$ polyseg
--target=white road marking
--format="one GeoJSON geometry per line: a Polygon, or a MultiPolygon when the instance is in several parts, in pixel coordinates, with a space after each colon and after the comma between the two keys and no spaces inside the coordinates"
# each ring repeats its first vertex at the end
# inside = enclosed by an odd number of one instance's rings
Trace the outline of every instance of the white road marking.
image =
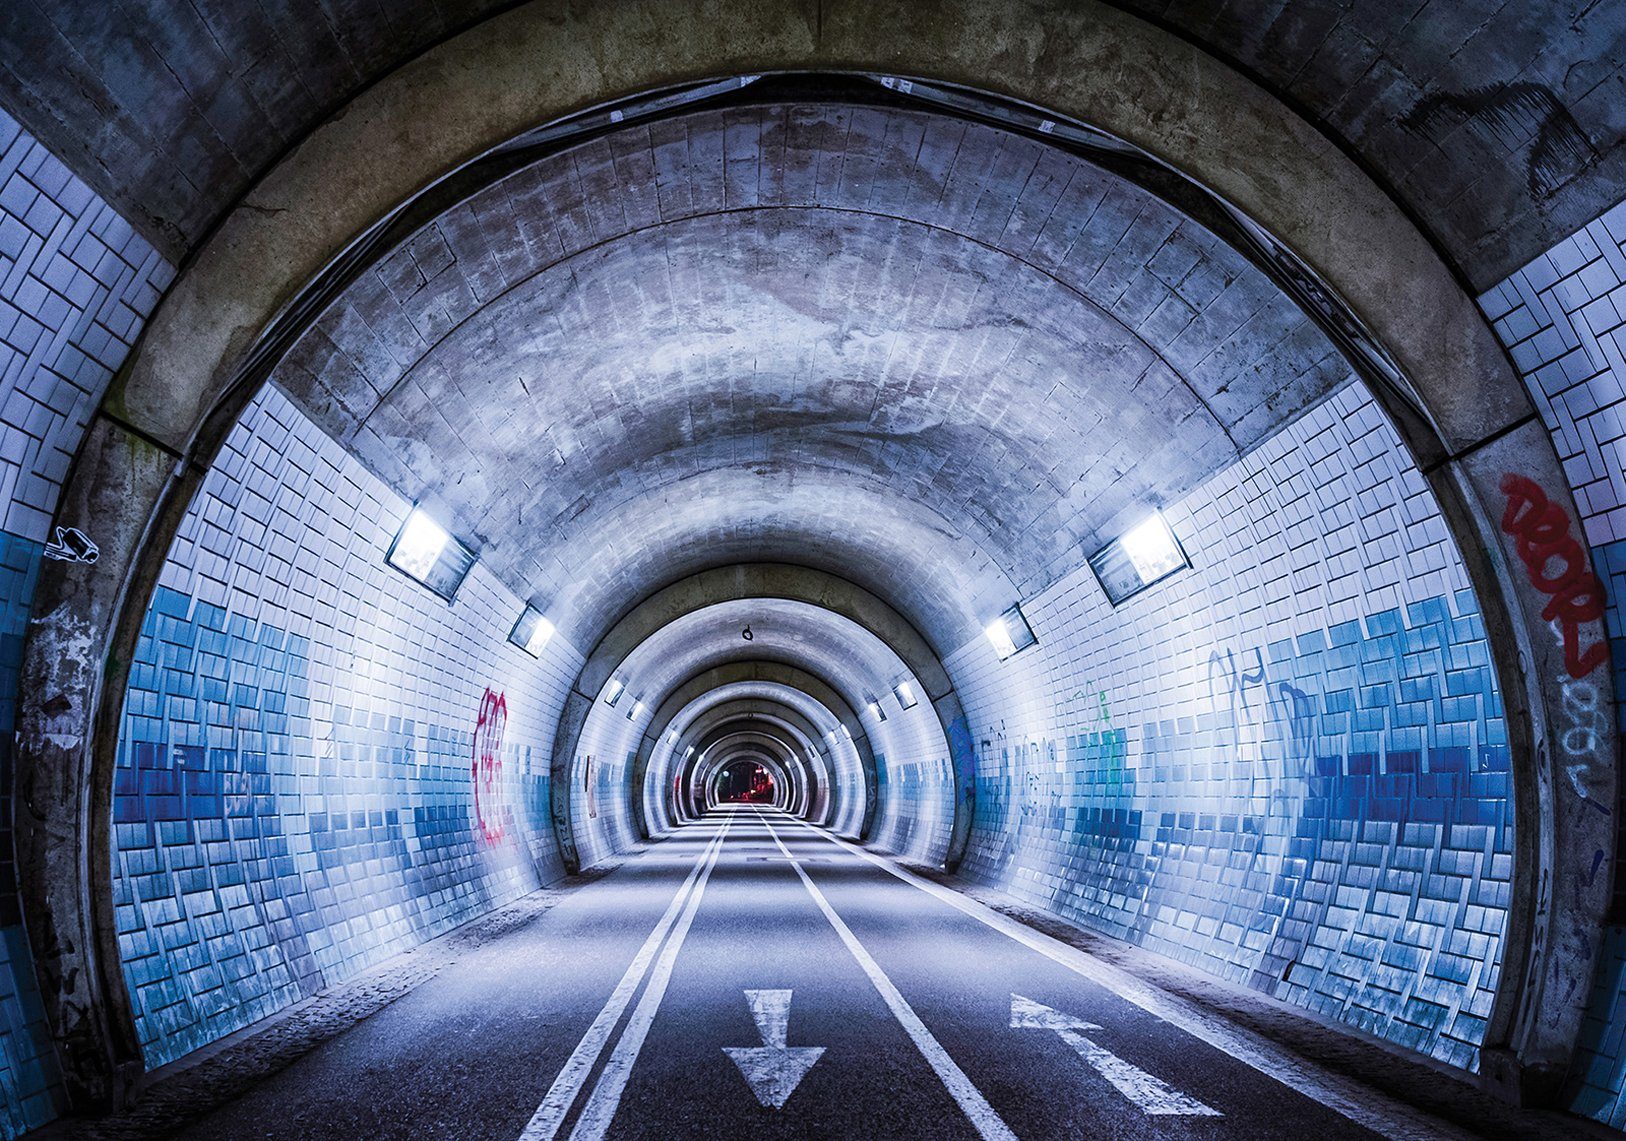
{"type": "Polygon", "coordinates": [[[1113,1054],[1079,1032],[1102,1030],[1100,1026],[1013,993],[1009,1026],[1014,1029],[1038,1029],[1055,1033],[1121,1093],[1149,1115],[1224,1116],[1220,1112],[1174,1088],[1162,1080],[1113,1054]]]}
{"type": "Polygon", "coordinates": [[[731,815],[726,821],[709,858],[694,885],[679,919],[673,927],[633,1013],[570,1135],[571,1141],[598,1141],[605,1136],[616,1112],[630,1075],[668,986],[675,963],[702,899],[710,875],[718,860],[723,841],[733,821],[731,815]]]}
{"type": "Polygon", "coordinates": [[[1074,972],[1145,1011],[1357,1123],[1395,1141],[1472,1141],[1475,1136],[1428,1114],[1382,1096],[1369,1087],[1286,1052],[1270,1040],[1218,1017],[1200,1006],[1159,989],[1133,975],[1033,929],[965,895],[922,878],[819,827],[797,821],[804,828],[1074,972]]]}
{"type": "Polygon", "coordinates": [[[1165,1082],[1115,1055],[1072,1029],[1055,1032],[1122,1094],[1141,1108],[1147,1115],[1224,1116],[1220,1112],[1170,1086],[1165,1082]]]}
{"type": "Polygon", "coordinates": [[[921,1053],[932,1067],[980,1135],[987,1141],[1016,1141],[1014,1133],[926,1027],[885,973],[831,906],[826,898],[782,841],[775,830],[759,812],[760,819],[820,909],[921,1053]]]}
{"type": "Polygon", "coordinates": [[[793,992],[789,989],[756,989],[743,992],[763,1043],[762,1047],[728,1047],[722,1048],[739,1069],[763,1107],[780,1109],[806,1074],[825,1052],[825,1047],[787,1047],[789,1008],[793,992]]]}
{"type": "Polygon", "coordinates": [[[695,882],[720,850],[726,825],[703,851],[664,913],[632,961],[617,986],[564,1065],[539,1108],[520,1136],[519,1141],[552,1141],[577,1098],[588,1075],[602,1053],[611,1033],[646,974],[658,948],[683,907],[695,882]]]}

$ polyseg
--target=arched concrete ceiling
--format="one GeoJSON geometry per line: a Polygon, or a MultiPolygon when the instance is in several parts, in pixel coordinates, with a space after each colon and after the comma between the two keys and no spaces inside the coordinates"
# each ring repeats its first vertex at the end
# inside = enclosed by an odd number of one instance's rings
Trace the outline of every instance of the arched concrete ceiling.
{"type": "MultiPolygon", "coordinates": [[[[1614,202],[1626,173],[1620,88],[1626,65],[1622,23],[1590,0],[1529,0],[1501,5],[1345,0],[1235,0],[1195,5],[1177,0],[1115,0],[1120,7],[1163,23],[1238,66],[1292,102],[1353,151],[1429,226],[1479,287],[1496,280],[1614,202]]],[[[449,33],[513,4],[511,0],[400,0],[387,4],[323,4],[312,16],[272,2],[125,0],[115,6],[16,1],[0,7],[0,60],[28,63],[0,68],[0,100],[177,261],[282,152],[363,88],[449,33]]],[[[824,26],[840,27],[874,0],[824,0],[788,17],[806,24],[796,34],[816,43],[824,26]]],[[[737,11],[705,9],[721,27],[751,14],[744,4],[737,11]]],[[[922,23],[956,18],[915,3],[922,23]]],[[[702,15],[673,4],[669,19],[691,21],[702,15]]],[[[1030,27],[1043,35],[1045,5],[1035,5],[1030,27]]],[[[593,4],[578,4],[574,19],[589,21],[593,4]]],[[[652,33],[640,48],[658,50],[660,35],[652,33]]]]}
{"type": "Polygon", "coordinates": [[[770,105],[693,113],[572,148],[494,186],[424,231],[347,290],[276,372],[277,382],[391,485],[433,502],[517,591],[542,603],[567,635],[582,643],[674,574],[724,562],[720,539],[759,558],[812,559],[887,597],[951,649],[1017,595],[1038,591],[1152,506],[1177,497],[1350,378],[1348,366],[1317,327],[1240,255],[1151,194],[1074,156],[998,129],[916,111],[838,105],[770,105]],[[800,517],[784,509],[800,488],[823,509],[800,517]],[[935,568],[912,582],[890,572],[899,564],[935,568]]]}
{"type": "Polygon", "coordinates": [[[824,734],[835,729],[841,723],[834,713],[815,699],[792,687],[770,682],[749,681],[732,683],[714,689],[691,702],[674,716],[669,726],[682,738],[707,731],[717,710],[738,705],[748,708],[782,706],[801,716],[815,731],[822,742],[824,734]]]}
{"type": "Polygon", "coordinates": [[[811,670],[826,678],[856,710],[862,709],[867,695],[885,692],[894,681],[908,674],[907,667],[881,640],[849,619],[810,604],[781,600],[746,599],[710,606],[676,619],[648,638],[626,658],[618,674],[633,697],[643,700],[649,709],[656,710],[675,687],[690,678],[725,662],[741,660],[777,661],[811,670]],[[749,641],[741,636],[748,625],[753,635],[749,641]]]}

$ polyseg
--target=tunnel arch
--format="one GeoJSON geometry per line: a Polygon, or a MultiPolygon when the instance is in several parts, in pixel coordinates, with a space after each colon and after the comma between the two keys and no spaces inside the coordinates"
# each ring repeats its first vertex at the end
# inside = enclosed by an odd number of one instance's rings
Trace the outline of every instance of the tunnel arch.
{"type": "MultiPolygon", "coordinates": [[[[972,765],[968,735],[953,728],[964,723],[964,712],[938,653],[907,618],[874,594],[838,576],[812,568],[786,564],[744,564],[705,571],[661,588],[628,611],[595,645],[572,685],[555,739],[553,812],[556,832],[568,866],[580,857],[571,831],[570,772],[588,713],[608,682],[629,656],[665,625],[722,603],[749,600],[797,602],[827,610],[866,630],[896,655],[921,686],[949,743],[957,777],[954,826],[948,860],[952,867],[963,857],[970,830],[972,765]]],[[[634,787],[642,781],[643,767],[634,769],[634,787]]],[[[647,753],[640,747],[639,766],[647,766],[647,753]]]]}
{"type": "Polygon", "coordinates": [[[787,739],[775,736],[788,749],[796,749],[808,771],[810,790],[808,813],[820,823],[827,823],[836,808],[835,772],[831,761],[825,754],[822,734],[795,707],[772,700],[737,698],[706,707],[664,752],[669,765],[677,765],[676,775],[668,779],[666,768],[654,773],[655,759],[642,777],[643,788],[635,773],[632,792],[641,806],[640,825],[648,835],[669,826],[671,817],[688,817],[683,775],[688,768],[699,757],[724,734],[750,731],[765,734],[784,734],[787,739]]]}
{"type": "Polygon", "coordinates": [[[639,742],[638,757],[634,767],[634,786],[640,784],[649,771],[652,753],[673,721],[714,692],[721,694],[741,683],[760,683],[797,692],[831,714],[854,745],[863,781],[863,810],[857,833],[861,840],[867,839],[874,825],[879,787],[876,758],[865,728],[853,705],[830,681],[797,665],[765,660],[738,660],[709,668],[684,680],[672,690],[652,716],[648,729],[639,742]]]}
{"type": "MultiPolygon", "coordinates": [[[[668,766],[677,766],[676,781],[680,787],[692,759],[686,743],[732,716],[747,716],[783,724],[791,733],[800,735],[823,760],[831,796],[822,823],[836,827],[839,820],[844,831],[856,838],[860,833],[870,793],[857,743],[848,735],[830,735],[840,723],[834,711],[798,688],[773,683],[735,681],[696,697],[675,715],[672,721],[685,727],[670,749],[657,744],[645,769],[646,788],[657,783],[647,772],[659,765],[657,776],[662,787],[668,776],[668,766]],[[845,785],[855,785],[855,794],[843,793],[845,785]]],[[[670,739],[670,730],[660,736],[661,743],[670,739]]]]}
{"type": "Polygon", "coordinates": [[[287,304],[357,235],[460,162],[512,139],[539,120],[670,81],[790,67],[898,70],[1002,91],[1110,130],[1216,190],[1279,236],[1344,298],[1419,390],[1435,422],[1432,433],[1396,408],[1453,525],[1493,554],[1468,560],[1486,609],[1519,759],[1520,855],[1509,968],[1487,1043],[1509,1074],[1550,1081],[1569,1055],[1605,903],[1605,885],[1579,880],[1554,890],[1554,868],[1587,865],[1590,851],[1613,852],[1613,839],[1587,809],[1588,794],[1612,800],[1613,771],[1593,773],[1590,788],[1574,792],[1535,748],[1562,707],[1562,667],[1539,618],[1546,601],[1516,576],[1497,522],[1503,474],[1526,473],[1558,504],[1572,501],[1522,388],[1437,256],[1396,207],[1327,141],[1274,100],[1199,51],[1107,7],[1044,14],[1068,59],[1008,57],[991,69],[981,48],[997,30],[1027,43],[997,4],[946,5],[940,19],[895,25],[884,35],[846,13],[811,31],[798,11],[770,4],[742,10],[731,45],[713,43],[677,4],[661,64],[611,46],[636,37],[638,16],[597,9],[555,26],[525,7],[444,44],[358,98],[352,108],[289,155],[225,222],[172,293],[89,437],[62,503],[61,519],[101,521],[102,559],[95,568],[46,568],[29,643],[22,725],[19,836],[25,890],[40,921],[30,926],[48,1011],[71,1058],[70,1081],[87,1098],[108,1094],[115,1062],[132,1056],[110,915],[94,913],[106,898],[105,821],[95,819],[111,783],[108,741],[116,739],[120,682],[157,560],[206,459],[241,405],[211,406],[287,304]],[[1251,170],[1228,162],[1227,144],[1242,136],[1264,156],[1251,170]],[[1222,94],[1210,102],[1169,96],[1197,87],[1222,94]],[[302,223],[293,229],[270,217],[287,209],[302,223]],[[336,183],[352,193],[318,196],[316,187],[336,183]],[[411,132],[377,131],[399,115],[411,132]],[[472,57],[481,67],[443,68],[444,63],[472,57]],[[34,773],[68,774],[59,788],[34,773]],[[554,84],[515,81],[541,73],[554,84]],[[1128,53],[1136,67],[1110,66],[1128,53]]]}

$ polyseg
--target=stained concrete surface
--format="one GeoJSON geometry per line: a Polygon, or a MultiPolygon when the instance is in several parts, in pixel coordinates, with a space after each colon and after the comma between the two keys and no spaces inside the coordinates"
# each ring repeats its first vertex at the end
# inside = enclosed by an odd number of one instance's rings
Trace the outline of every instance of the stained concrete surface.
{"type": "MultiPolygon", "coordinates": [[[[1372,1131],[1327,1107],[1313,1066],[1296,1090],[1072,969],[1040,934],[1020,940],[978,918],[974,902],[956,906],[890,865],[769,808],[723,809],[563,900],[536,922],[479,948],[405,997],[178,1135],[187,1138],[519,1138],[647,941],[645,969],[553,1135],[577,1137],[1074,1137],[1357,1137],[1372,1131]],[[762,1106],[725,1049],[764,1046],[746,992],[790,990],[786,1043],[824,1049],[779,1110],[762,1106]],[[1098,1028],[1073,1031],[1156,1081],[1130,1076],[1131,1088],[1171,1089],[1215,1111],[1213,1115],[1149,1114],[1099,1073],[1054,1030],[1011,1026],[1016,995],[1098,1028]],[[814,889],[973,1092],[955,1097],[901,1018],[813,895],[814,889]],[[594,1101],[614,1108],[602,1133],[580,1119],[594,1101]],[[616,1061],[634,1057],[618,1105],[610,1097],[616,1061]],[[638,1014],[654,1014],[636,1051],[638,1014]],[[649,939],[664,918],[672,923],[665,942],[649,939]],[[967,1113],[966,1098],[986,1100],[986,1114],[967,1113]],[[707,870],[709,847],[721,835],[715,866],[707,870]]],[[[1370,1123],[1417,1122],[1372,1098],[1370,1123]]],[[[1416,1135],[1453,1135],[1435,1122],[1416,1135]]]]}

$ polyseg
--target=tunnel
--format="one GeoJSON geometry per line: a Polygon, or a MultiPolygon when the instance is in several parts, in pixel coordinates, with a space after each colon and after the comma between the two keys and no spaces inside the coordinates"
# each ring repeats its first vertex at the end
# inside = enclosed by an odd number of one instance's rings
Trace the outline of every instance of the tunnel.
{"type": "Polygon", "coordinates": [[[1412,0],[399,0],[16,1],[0,10],[0,719],[1,1137],[302,1138],[1609,1137],[1626,1128],[1626,896],[1620,839],[1626,496],[1626,3],[1412,0]]]}

